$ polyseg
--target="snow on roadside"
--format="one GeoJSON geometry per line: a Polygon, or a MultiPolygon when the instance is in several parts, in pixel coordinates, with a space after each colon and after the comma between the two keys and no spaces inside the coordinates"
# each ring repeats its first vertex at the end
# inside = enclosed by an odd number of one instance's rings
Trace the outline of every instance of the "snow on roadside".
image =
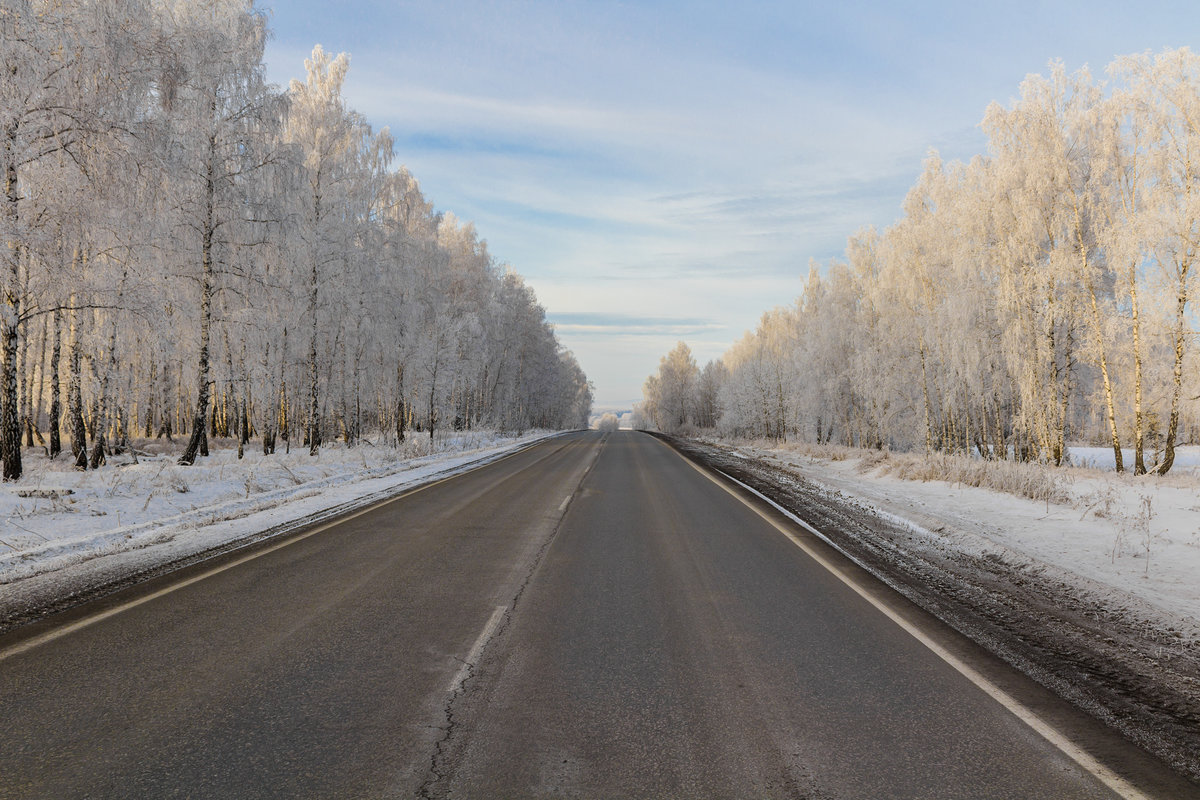
{"type": "Polygon", "coordinates": [[[486,432],[449,435],[431,447],[426,437],[417,437],[402,448],[364,444],[355,448],[327,445],[313,458],[304,447],[267,456],[250,451],[239,461],[233,449],[217,449],[191,467],[177,466],[171,448],[140,458],[137,464],[120,456],[98,471],[76,472],[63,457],[53,462],[28,450],[23,479],[0,487],[0,585],[76,566],[103,556],[136,552],[136,557],[124,559],[132,571],[166,563],[313,516],[328,509],[353,506],[468,467],[549,436],[552,432],[536,431],[517,438],[486,432]]]}
{"type": "MultiPolygon", "coordinates": [[[[1035,501],[983,488],[936,480],[914,481],[887,474],[886,460],[876,455],[849,455],[845,450],[832,457],[815,456],[810,448],[742,445],[737,449],[760,459],[791,468],[821,488],[846,495],[912,529],[929,546],[989,553],[1037,571],[1045,569],[1076,584],[1081,595],[1103,593],[1106,604],[1132,606],[1164,628],[1185,627],[1200,631],[1200,476],[1185,474],[1137,478],[1089,468],[1068,468],[1055,472],[1065,503],[1035,501]]],[[[1184,454],[1182,460],[1189,465],[1200,460],[1200,447],[1184,454]]]]}

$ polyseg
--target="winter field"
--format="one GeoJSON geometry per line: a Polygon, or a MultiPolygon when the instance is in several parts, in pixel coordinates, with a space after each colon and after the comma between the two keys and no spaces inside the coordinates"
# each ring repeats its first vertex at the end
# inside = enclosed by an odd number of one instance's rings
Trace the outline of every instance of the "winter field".
{"type": "Polygon", "coordinates": [[[553,434],[534,430],[516,438],[483,431],[447,435],[431,442],[427,436],[411,437],[401,448],[362,443],[354,448],[327,444],[315,458],[301,447],[269,456],[251,450],[239,461],[233,442],[217,442],[211,456],[190,467],[175,464],[183,440],[172,445],[152,440],[136,442],[140,456],[136,465],[128,455],[113,457],[100,470],[78,472],[64,456],[52,462],[30,449],[24,477],[0,488],[0,587],[31,577],[86,571],[93,562],[119,560],[123,571],[140,571],[272,530],[288,529],[322,517],[324,512],[340,512],[499,456],[553,434]]]}
{"type": "Polygon", "coordinates": [[[1073,462],[1089,466],[1054,468],[1006,462],[988,464],[965,458],[900,454],[825,446],[741,442],[738,451],[792,469],[827,490],[855,498],[858,504],[902,522],[913,531],[920,546],[988,554],[1076,587],[1081,598],[1095,597],[1196,640],[1200,633],[1200,446],[1181,447],[1173,472],[1166,477],[1136,477],[1112,472],[1113,453],[1103,448],[1071,447],[1073,462]]]}

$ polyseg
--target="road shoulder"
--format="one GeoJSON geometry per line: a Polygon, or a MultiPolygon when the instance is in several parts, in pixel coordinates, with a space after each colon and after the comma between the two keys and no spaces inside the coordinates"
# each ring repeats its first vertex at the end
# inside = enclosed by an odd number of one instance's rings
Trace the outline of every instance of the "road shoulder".
{"type": "Polygon", "coordinates": [[[503,441],[463,453],[445,453],[379,468],[349,469],[336,475],[264,494],[247,493],[245,498],[199,506],[183,514],[63,540],[53,540],[45,546],[11,554],[0,561],[0,634],[133,586],[343,518],[386,501],[402,493],[490,464],[553,437],[550,433],[503,441]]]}
{"type": "Polygon", "coordinates": [[[948,547],[928,548],[904,521],[820,488],[797,472],[750,457],[729,447],[672,438],[667,441],[690,460],[739,480],[814,526],[836,549],[920,607],[1080,709],[1113,728],[1194,781],[1200,781],[1200,657],[1194,646],[1181,645],[1177,635],[1145,625],[1145,621],[1081,599],[1069,583],[1045,580],[1001,559],[948,547]]]}

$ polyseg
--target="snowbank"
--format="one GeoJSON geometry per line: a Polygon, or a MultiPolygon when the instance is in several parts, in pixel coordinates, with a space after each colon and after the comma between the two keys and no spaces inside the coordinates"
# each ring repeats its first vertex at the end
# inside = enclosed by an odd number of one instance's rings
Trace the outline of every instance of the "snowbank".
{"type": "MultiPolygon", "coordinates": [[[[1163,477],[1121,475],[1087,467],[1061,468],[1031,467],[1047,473],[1037,485],[1054,489],[1038,500],[954,481],[905,479],[897,475],[919,475],[921,471],[890,462],[919,458],[840,449],[824,457],[806,446],[768,445],[739,445],[740,451],[794,470],[819,486],[859,499],[865,504],[910,526],[930,547],[949,547],[972,552],[987,551],[1014,563],[1051,567],[1057,575],[1077,575],[1080,593],[1107,592],[1110,603],[1124,598],[1142,614],[1150,612],[1165,629],[1180,625],[1196,630],[1200,623],[1200,477],[1193,470],[1200,462],[1200,448],[1184,448],[1177,458],[1177,470],[1163,477]]],[[[1102,448],[1071,448],[1075,458],[1105,465],[1102,448]]],[[[1107,466],[1111,470],[1112,453],[1109,449],[1107,466]]]]}

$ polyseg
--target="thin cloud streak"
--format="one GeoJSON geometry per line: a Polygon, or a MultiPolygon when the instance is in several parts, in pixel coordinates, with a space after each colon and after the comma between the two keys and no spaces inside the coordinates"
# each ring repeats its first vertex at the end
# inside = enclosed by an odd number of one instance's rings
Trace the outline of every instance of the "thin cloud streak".
{"type": "Polygon", "coordinates": [[[547,319],[560,335],[568,335],[573,339],[619,336],[664,336],[683,337],[710,336],[726,330],[726,325],[712,319],[659,317],[584,311],[551,313],[547,319]]]}
{"type": "Polygon", "coordinates": [[[672,326],[668,325],[646,326],[631,325],[625,326],[575,325],[550,323],[556,332],[573,334],[576,339],[589,335],[612,336],[668,336],[687,337],[727,330],[725,325],[698,326],[672,326]]]}

